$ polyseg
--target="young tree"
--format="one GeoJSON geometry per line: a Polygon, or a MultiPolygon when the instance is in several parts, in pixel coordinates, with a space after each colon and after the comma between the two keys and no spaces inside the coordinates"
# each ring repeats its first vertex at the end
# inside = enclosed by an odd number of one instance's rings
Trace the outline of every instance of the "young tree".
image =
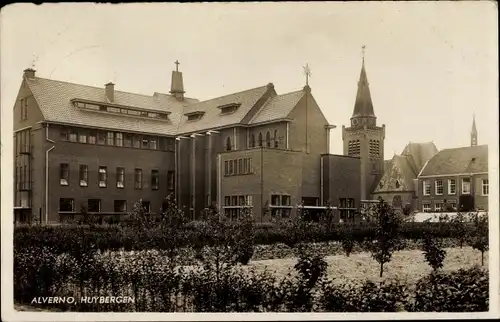
{"type": "Polygon", "coordinates": [[[342,236],[341,244],[344,251],[347,257],[349,257],[352,252],[353,249],[355,244],[353,233],[354,229],[354,224],[352,223],[348,223],[344,226],[345,228],[345,232],[342,236]]]}
{"type": "Polygon", "coordinates": [[[429,234],[424,237],[423,246],[423,250],[425,258],[428,264],[432,267],[435,272],[443,267],[443,262],[446,255],[446,251],[442,248],[441,239],[435,238],[429,234]]]}
{"type": "Polygon", "coordinates": [[[481,265],[484,266],[484,253],[489,250],[489,239],[488,218],[488,214],[486,213],[483,214],[475,213],[473,219],[474,224],[474,228],[473,235],[469,238],[469,242],[471,246],[475,249],[479,250],[481,253],[481,265]]]}
{"type": "Polygon", "coordinates": [[[402,244],[399,235],[401,224],[401,217],[394,211],[395,210],[381,199],[377,207],[378,222],[375,234],[375,239],[370,246],[370,250],[374,259],[380,264],[380,277],[383,277],[384,264],[390,262],[393,252],[401,249],[402,244]]]}
{"type": "Polygon", "coordinates": [[[454,237],[459,241],[460,248],[462,248],[464,243],[467,241],[468,235],[467,222],[465,214],[462,212],[458,212],[450,221],[452,226],[453,232],[454,237]]]}

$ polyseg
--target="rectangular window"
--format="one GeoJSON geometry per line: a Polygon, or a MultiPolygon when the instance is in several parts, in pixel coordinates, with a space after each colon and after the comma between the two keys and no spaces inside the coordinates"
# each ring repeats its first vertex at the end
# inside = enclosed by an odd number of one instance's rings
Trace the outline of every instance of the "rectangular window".
{"type": "Polygon", "coordinates": [[[426,203],[422,205],[422,211],[425,212],[431,212],[432,210],[431,205],[430,203],[426,203]]]}
{"type": "Polygon", "coordinates": [[[111,145],[110,146],[114,145],[114,133],[112,132],[108,132],[107,135],[107,145],[111,145]]]}
{"type": "Polygon", "coordinates": [[[87,135],[84,133],[79,133],[78,137],[79,141],[79,143],[87,143],[87,135]]]}
{"type": "Polygon", "coordinates": [[[75,131],[71,130],[69,134],[69,141],[72,142],[77,142],[77,133],[75,131]]]}
{"type": "Polygon", "coordinates": [[[246,198],[246,205],[248,206],[252,206],[253,204],[253,196],[249,195],[247,195],[246,198]]]}
{"type": "Polygon", "coordinates": [[[456,193],[456,180],[454,179],[449,179],[448,182],[448,194],[451,195],[455,195],[456,193]]]}
{"type": "Polygon", "coordinates": [[[100,145],[105,145],[106,143],[106,136],[105,132],[99,132],[97,133],[98,135],[98,142],[96,142],[100,145]]]}
{"type": "Polygon", "coordinates": [[[99,169],[98,179],[99,181],[99,187],[103,187],[101,188],[107,187],[107,167],[105,166],[100,166],[99,169]]]}
{"type": "Polygon", "coordinates": [[[443,210],[443,203],[439,202],[435,202],[435,211],[437,211],[438,212],[443,210]]]}
{"type": "Polygon", "coordinates": [[[95,132],[91,132],[89,135],[88,139],[88,143],[91,144],[96,144],[96,134],[95,132]]]}
{"type": "Polygon", "coordinates": [[[238,170],[239,170],[238,174],[244,174],[245,172],[243,166],[243,159],[238,159],[238,170]]]}
{"type": "Polygon", "coordinates": [[[135,169],[134,184],[135,189],[142,189],[142,169],[135,169]]]}
{"type": "Polygon", "coordinates": [[[174,190],[175,182],[175,172],[173,171],[168,171],[167,174],[167,186],[168,190],[174,190]]]}
{"type": "Polygon", "coordinates": [[[101,212],[101,200],[99,199],[88,199],[88,204],[87,211],[92,213],[93,212],[101,212]]]}
{"type": "Polygon", "coordinates": [[[117,188],[124,188],[124,181],[125,169],[122,167],[117,167],[116,172],[116,184],[117,188]]]}
{"type": "Polygon", "coordinates": [[[230,160],[229,163],[229,175],[233,175],[234,173],[234,171],[233,162],[234,164],[233,160],[230,160]]]}
{"type": "Polygon", "coordinates": [[[159,188],[159,171],[157,170],[151,170],[151,186],[152,190],[158,190],[159,188]]]}
{"type": "Polygon", "coordinates": [[[471,193],[470,178],[463,178],[462,181],[462,194],[469,194],[471,193]]]}
{"type": "Polygon", "coordinates": [[[134,136],[133,147],[136,148],[140,148],[141,146],[141,136],[137,135],[134,136]]]}
{"type": "Polygon", "coordinates": [[[151,149],[155,149],[156,151],[157,147],[157,143],[156,139],[151,139],[149,143],[149,148],[151,149]]]}
{"type": "Polygon", "coordinates": [[[271,198],[271,205],[276,206],[280,206],[281,204],[280,195],[272,195],[271,198]]]}
{"type": "Polygon", "coordinates": [[[142,143],[142,147],[143,149],[147,149],[149,146],[149,140],[143,137],[142,143]]]}
{"type": "Polygon", "coordinates": [[[231,206],[236,206],[238,205],[237,201],[238,203],[238,197],[236,196],[231,196],[231,206]]]}
{"type": "Polygon", "coordinates": [[[60,185],[64,186],[68,186],[69,184],[69,164],[63,163],[61,163],[60,166],[60,185]]]}
{"type": "Polygon", "coordinates": [[[443,181],[441,180],[436,180],[435,183],[435,194],[438,195],[442,195],[443,193],[444,188],[443,187],[443,181]]]}
{"type": "Polygon", "coordinates": [[[170,138],[168,138],[166,139],[167,145],[167,151],[175,151],[175,140],[170,138]]]}
{"type": "Polygon", "coordinates": [[[229,175],[229,161],[225,160],[227,161],[224,161],[224,174],[225,176],[229,175]]]}
{"type": "Polygon", "coordinates": [[[67,141],[69,138],[69,134],[67,129],[64,128],[60,130],[60,140],[65,141],[67,141]]]}
{"type": "Polygon", "coordinates": [[[125,200],[115,200],[114,203],[114,212],[121,213],[126,212],[127,210],[127,204],[125,200]]]}
{"type": "Polygon", "coordinates": [[[27,117],[28,111],[28,102],[27,98],[25,99],[21,99],[21,120],[27,120],[28,116],[27,117]]]}
{"type": "Polygon", "coordinates": [[[118,146],[123,146],[123,134],[119,132],[115,134],[115,145],[118,146]]]}
{"type": "Polygon", "coordinates": [[[238,206],[244,206],[245,204],[245,196],[241,195],[239,196],[238,197],[238,206]]]}
{"type": "Polygon", "coordinates": [[[74,199],[70,198],[60,198],[59,209],[60,212],[74,212],[74,199]]]}
{"type": "Polygon", "coordinates": [[[291,204],[291,197],[288,195],[283,195],[282,198],[282,205],[285,206],[290,206],[291,204]]]}
{"type": "Polygon", "coordinates": [[[224,205],[226,206],[230,206],[230,198],[229,196],[225,196],[224,199],[224,205]]]}
{"type": "Polygon", "coordinates": [[[238,160],[239,159],[235,160],[234,161],[234,173],[235,175],[239,175],[240,173],[239,165],[238,160]]]}
{"type": "Polygon", "coordinates": [[[132,147],[133,135],[131,134],[125,134],[124,142],[124,146],[127,147],[132,147]]]}
{"type": "Polygon", "coordinates": [[[252,162],[251,163],[252,159],[250,158],[248,158],[248,173],[253,173],[252,162]]]}
{"type": "Polygon", "coordinates": [[[80,165],[80,186],[85,187],[89,186],[88,185],[88,166],[86,165],[80,165]]]}
{"type": "Polygon", "coordinates": [[[482,195],[484,196],[488,196],[489,194],[489,180],[487,179],[483,179],[482,182],[482,195]]]}
{"type": "Polygon", "coordinates": [[[248,174],[249,173],[248,164],[248,159],[246,158],[244,159],[243,160],[243,172],[244,174],[248,174]]]}
{"type": "Polygon", "coordinates": [[[429,181],[425,180],[423,182],[423,195],[427,196],[431,194],[431,186],[429,181]]]}

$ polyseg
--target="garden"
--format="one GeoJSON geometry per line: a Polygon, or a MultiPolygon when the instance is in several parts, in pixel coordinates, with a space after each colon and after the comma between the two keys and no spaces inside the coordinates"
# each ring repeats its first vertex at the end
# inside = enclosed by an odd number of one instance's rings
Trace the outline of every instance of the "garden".
{"type": "Polygon", "coordinates": [[[338,224],[328,211],[316,222],[306,221],[301,213],[292,218],[283,218],[270,223],[255,223],[250,212],[244,212],[238,220],[229,220],[215,209],[207,209],[203,222],[189,222],[173,200],[167,199],[168,206],[159,220],[150,218],[138,202],[127,224],[102,225],[89,215],[81,223],[55,226],[28,225],[14,227],[14,302],[36,309],[88,312],[372,312],[474,312],[489,311],[488,243],[488,216],[476,214],[459,214],[451,219],[443,217],[439,222],[414,223],[382,201],[366,212],[367,222],[338,224]],[[117,296],[134,298],[131,302],[94,304],[78,302],[70,303],[33,304],[33,298],[40,297],[92,297],[117,296]]]}

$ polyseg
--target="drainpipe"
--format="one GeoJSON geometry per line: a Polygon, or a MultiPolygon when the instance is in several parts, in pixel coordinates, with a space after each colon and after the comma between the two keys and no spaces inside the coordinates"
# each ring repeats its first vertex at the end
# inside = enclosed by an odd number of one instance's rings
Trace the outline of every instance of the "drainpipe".
{"type": "MultiPolygon", "coordinates": [[[[48,158],[50,150],[51,152],[55,147],[54,145],[47,150],[46,149],[45,164],[45,224],[48,224],[48,211],[49,205],[48,201],[49,179],[49,163],[48,158]]],[[[50,124],[46,124],[46,141],[55,144],[55,141],[49,139],[49,133],[48,129],[50,124]]]]}

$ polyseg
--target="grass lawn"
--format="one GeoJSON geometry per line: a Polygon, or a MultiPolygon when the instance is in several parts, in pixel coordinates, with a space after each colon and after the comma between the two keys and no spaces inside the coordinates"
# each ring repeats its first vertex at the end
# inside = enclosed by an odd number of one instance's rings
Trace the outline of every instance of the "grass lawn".
{"type": "MultiPolygon", "coordinates": [[[[369,279],[375,282],[397,278],[404,282],[407,281],[410,285],[415,283],[420,278],[428,274],[432,271],[431,267],[425,262],[424,256],[421,250],[405,250],[394,253],[391,262],[385,264],[383,278],[379,277],[380,268],[378,263],[372,258],[370,253],[364,252],[352,254],[348,257],[341,255],[328,256],[324,258],[328,264],[328,278],[334,278],[336,283],[361,283],[369,279]]],[[[461,248],[446,248],[446,256],[443,269],[445,271],[451,271],[470,267],[476,265],[481,265],[481,256],[480,252],[469,247],[461,248]]],[[[246,269],[255,268],[256,271],[263,270],[274,272],[280,276],[285,276],[293,267],[296,263],[296,258],[285,258],[281,259],[277,259],[254,261],[250,262],[246,269]]],[[[485,268],[488,264],[488,253],[485,253],[485,268]]]]}

